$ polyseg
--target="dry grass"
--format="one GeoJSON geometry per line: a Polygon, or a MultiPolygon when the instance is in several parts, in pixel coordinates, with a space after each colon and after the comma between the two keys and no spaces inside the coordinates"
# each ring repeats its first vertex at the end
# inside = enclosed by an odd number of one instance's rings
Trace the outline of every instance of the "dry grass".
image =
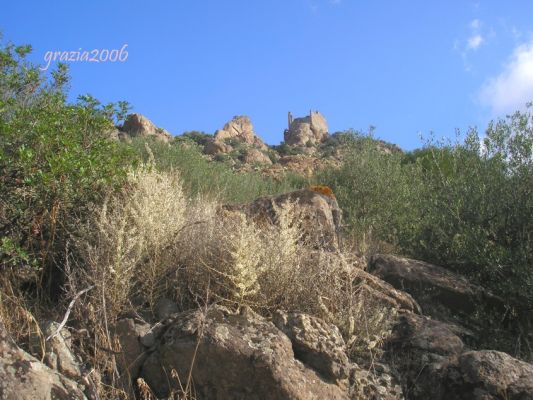
{"type": "Polygon", "coordinates": [[[279,220],[277,226],[266,226],[260,227],[240,213],[227,211],[210,204],[208,206],[207,218],[200,224],[189,223],[184,232],[187,242],[183,242],[181,263],[186,267],[182,279],[188,283],[188,288],[200,296],[207,285],[211,281],[212,294],[217,301],[225,303],[230,306],[241,306],[246,305],[262,309],[270,309],[281,306],[298,272],[303,249],[298,244],[300,232],[293,218],[294,205],[288,203],[278,209],[279,220]]]}
{"type": "MultiPolygon", "coordinates": [[[[224,210],[215,200],[202,198],[186,199],[178,176],[174,173],[158,172],[148,166],[130,174],[128,188],[95,210],[88,224],[81,226],[74,240],[74,252],[77,264],[67,268],[71,295],[88,286],[95,286],[75,308],[73,314],[82,326],[88,330],[92,342],[82,343],[87,357],[102,376],[102,398],[121,398],[125,395],[114,357],[120,350],[110,333],[110,327],[123,313],[153,307],[162,296],[175,300],[181,309],[195,308],[206,302],[205,291],[209,287],[209,300],[237,308],[247,306],[266,316],[278,308],[310,313],[338,326],[349,344],[351,352],[358,355],[365,352],[373,355],[388,327],[389,311],[378,304],[374,304],[355,282],[364,260],[343,254],[312,250],[301,242],[302,233],[295,204],[287,203],[276,207],[276,224],[259,226],[240,212],[224,210]]],[[[145,384],[139,382],[136,388],[147,398],[151,396],[145,384]]]]}
{"type": "Polygon", "coordinates": [[[168,289],[164,278],[176,267],[174,259],[176,249],[175,240],[185,224],[186,218],[187,202],[177,174],[160,173],[146,165],[143,169],[130,173],[128,181],[129,187],[121,196],[110,199],[102,206],[95,210],[94,215],[85,226],[81,227],[75,240],[76,253],[84,266],[84,285],[96,285],[95,297],[105,299],[108,316],[115,316],[129,307],[132,298],[137,298],[153,306],[158,298],[168,289]]]}

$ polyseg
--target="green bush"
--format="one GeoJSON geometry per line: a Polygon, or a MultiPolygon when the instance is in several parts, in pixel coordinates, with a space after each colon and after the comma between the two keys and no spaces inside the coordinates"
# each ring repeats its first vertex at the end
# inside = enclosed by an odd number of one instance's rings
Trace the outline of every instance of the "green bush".
{"type": "Polygon", "coordinates": [[[379,250],[379,242],[387,242],[393,244],[398,244],[398,227],[408,220],[414,208],[409,199],[413,177],[417,172],[413,166],[402,167],[401,163],[402,155],[398,152],[390,154],[381,150],[376,144],[376,140],[370,135],[365,135],[353,132],[349,132],[335,139],[341,139],[346,152],[342,166],[338,169],[329,169],[318,174],[315,178],[316,182],[326,184],[332,188],[343,211],[343,218],[348,231],[357,243],[360,250],[373,252],[379,250]]]}
{"type": "Polygon", "coordinates": [[[532,149],[533,145],[533,116],[528,110],[522,113],[518,112],[508,118],[490,124],[482,141],[475,130],[470,130],[463,144],[438,147],[433,144],[417,162],[422,172],[416,201],[419,215],[417,223],[412,231],[403,231],[402,245],[409,253],[450,267],[477,280],[512,302],[533,308],[533,195],[532,149]]]}
{"type": "Polygon", "coordinates": [[[492,314],[486,310],[476,317],[492,333],[487,336],[485,345],[494,345],[520,356],[532,358],[533,352],[522,346],[522,351],[515,348],[517,343],[532,343],[533,306],[533,117],[530,106],[525,112],[518,112],[502,120],[491,122],[482,140],[475,129],[469,130],[463,142],[451,143],[428,141],[424,148],[405,154],[380,148],[371,137],[361,138],[349,144],[349,151],[340,169],[326,171],[315,178],[319,181],[332,187],[345,214],[347,229],[365,251],[382,251],[383,247],[372,246],[383,242],[394,245],[394,251],[404,255],[438,264],[459,272],[498,295],[507,303],[508,311],[505,315],[492,314]],[[505,328],[500,325],[503,318],[507,320],[505,328]]]}
{"type": "Polygon", "coordinates": [[[179,142],[183,142],[190,141],[197,144],[199,146],[203,148],[212,138],[213,136],[201,131],[189,131],[185,132],[181,135],[176,137],[175,140],[179,142]]]}
{"type": "Polygon", "coordinates": [[[102,105],[89,96],[84,96],[75,104],[66,103],[67,69],[63,64],[58,66],[49,79],[41,74],[37,66],[25,61],[32,48],[28,46],[17,46],[7,43],[0,48],[0,232],[2,243],[0,261],[4,267],[16,263],[13,257],[18,254],[19,265],[36,264],[43,270],[55,260],[70,219],[74,214],[83,215],[89,203],[97,200],[102,193],[120,183],[125,174],[124,166],[130,163],[129,159],[108,136],[116,118],[122,118],[127,108],[127,103],[102,105]]]}
{"type": "MultiPolygon", "coordinates": [[[[257,172],[235,172],[229,165],[219,162],[213,162],[203,155],[199,149],[181,145],[180,143],[169,144],[150,140],[148,144],[153,154],[157,167],[162,170],[167,170],[175,169],[179,171],[185,189],[191,196],[204,195],[215,197],[222,201],[231,203],[248,202],[260,196],[280,193],[301,188],[304,184],[304,179],[296,175],[288,174],[279,180],[266,177],[257,172]]],[[[145,146],[146,140],[138,139],[133,139],[131,144],[123,144],[123,146],[132,148],[145,162],[150,156],[145,146]]]]}

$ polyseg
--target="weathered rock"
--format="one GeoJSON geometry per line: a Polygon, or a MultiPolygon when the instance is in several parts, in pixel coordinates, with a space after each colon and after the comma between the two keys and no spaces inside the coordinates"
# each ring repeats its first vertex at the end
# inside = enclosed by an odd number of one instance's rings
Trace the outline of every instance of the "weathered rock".
{"type": "Polygon", "coordinates": [[[425,313],[438,318],[444,318],[442,307],[450,310],[448,314],[459,313],[467,315],[475,311],[481,302],[495,304],[499,302],[497,298],[491,295],[481,287],[471,284],[467,279],[444,268],[424,262],[390,255],[376,255],[371,258],[368,269],[373,274],[388,282],[398,289],[403,290],[412,295],[421,306],[425,313]]]}
{"type": "Polygon", "coordinates": [[[314,370],[295,360],[291,340],[271,323],[251,311],[240,314],[233,313],[223,307],[216,306],[208,309],[205,314],[201,311],[190,312],[170,318],[155,350],[149,357],[142,367],[142,376],[158,396],[168,396],[171,384],[175,390],[178,386],[177,380],[168,377],[168,372],[174,370],[185,387],[192,364],[192,377],[197,399],[348,399],[347,393],[338,386],[324,381],[314,370]]]}
{"type": "Polygon", "coordinates": [[[172,139],[172,135],[164,129],[158,127],[151,121],[143,115],[134,113],[127,116],[127,117],[121,129],[121,131],[125,133],[130,137],[151,137],[167,142],[172,139]]]}
{"type": "Polygon", "coordinates": [[[260,149],[266,149],[267,147],[261,139],[255,134],[250,118],[246,116],[235,116],[232,120],[226,123],[222,129],[215,131],[214,140],[218,142],[223,142],[229,139],[234,139],[246,144],[251,145],[260,149]]]}
{"type": "MultiPolygon", "coordinates": [[[[421,310],[416,301],[408,294],[396,289],[390,284],[367,272],[363,269],[366,265],[366,258],[355,255],[332,251],[315,250],[317,251],[306,251],[301,264],[306,266],[321,265],[344,265],[352,280],[353,287],[357,287],[357,297],[361,296],[368,300],[368,304],[378,304],[383,307],[414,312],[420,314],[421,310]]],[[[355,297],[352,301],[356,302],[358,301],[355,297]]]]}
{"type": "Polygon", "coordinates": [[[273,163],[272,162],[268,156],[260,150],[252,148],[253,149],[247,149],[244,154],[242,158],[242,162],[249,164],[259,164],[270,165],[273,163]]]}
{"type": "Polygon", "coordinates": [[[484,351],[472,351],[466,352],[451,360],[447,366],[444,381],[440,393],[435,393],[435,399],[450,400],[520,400],[533,399],[533,365],[516,359],[503,352],[486,350],[484,351]]]}
{"type": "Polygon", "coordinates": [[[354,283],[361,285],[361,290],[365,292],[368,296],[375,298],[377,301],[390,306],[398,310],[410,311],[421,315],[421,309],[417,302],[407,293],[396,289],[393,286],[377,277],[363,270],[359,270],[355,279],[354,283]]]}
{"type": "Polygon", "coordinates": [[[134,393],[133,389],[135,380],[139,377],[140,369],[147,357],[147,353],[146,349],[141,342],[141,338],[149,332],[150,328],[148,324],[139,322],[131,318],[127,318],[117,321],[113,328],[113,332],[120,345],[121,351],[116,357],[117,364],[121,377],[120,385],[125,391],[131,395],[134,393]]]}
{"type": "Polygon", "coordinates": [[[425,353],[430,357],[434,355],[441,356],[448,356],[460,353],[464,347],[462,340],[455,334],[453,328],[442,322],[434,320],[428,317],[422,316],[406,312],[400,313],[399,322],[395,327],[393,331],[393,335],[390,341],[397,348],[409,349],[409,351],[417,351],[425,353]]]}
{"type": "Polygon", "coordinates": [[[318,318],[306,314],[294,312],[288,313],[281,311],[277,311],[273,317],[273,321],[276,326],[289,337],[292,343],[295,357],[321,374],[325,379],[334,381],[344,379],[348,377],[349,367],[349,362],[346,352],[345,343],[337,327],[318,318]]]}
{"type": "Polygon", "coordinates": [[[405,396],[409,399],[434,399],[433,395],[440,390],[443,380],[443,373],[450,358],[458,355],[465,349],[462,341],[447,324],[422,316],[406,312],[401,312],[399,317],[399,321],[394,328],[386,346],[386,359],[394,369],[400,373],[405,396]]]}
{"type": "Polygon", "coordinates": [[[175,302],[170,299],[163,297],[158,300],[155,305],[154,311],[155,315],[158,320],[163,320],[175,313],[179,312],[178,306],[175,302]]]}
{"type": "MultiPolygon", "coordinates": [[[[49,367],[58,371],[67,377],[73,379],[78,379],[82,376],[81,367],[81,362],[77,356],[72,351],[72,336],[68,330],[63,328],[56,334],[59,324],[56,322],[49,322],[43,325],[42,332],[45,338],[51,337],[49,341],[44,342],[45,348],[45,354],[44,361],[49,367]]],[[[42,345],[40,337],[34,336],[31,341],[31,344],[34,348],[42,345]]]]}
{"type": "Polygon", "coordinates": [[[328,128],[326,120],[318,111],[311,111],[309,116],[294,119],[291,123],[288,130],[285,131],[284,136],[285,143],[289,145],[305,146],[309,143],[314,145],[323,141],[328,137],[328,128]]]}
{"type": "Polygon", "coordinates": [[[211,140],[204,146],[204,153],[209,155],[213,155],[222,154],[228,153],[233,150],[233,147],[230,145],[221,141],[211,140]]]}
{"type": "Polygon", "coordinates": [[[400,400],[404,399],[403,391],[397,379],[393,377],[389,368],[385,365],[375,361],[370,368],[362,368],[353,363],[350,373],[350,398],[353,400],[400,400]]]}
{"type": "Polygon", "coordinates": [[[80,387],[73,381],[60,374],[60,373],[51,369],[19,348],[8,335],[3,324],[0,321],[0,398],[7,400],[32,400],[36,399],[51,400],[66,400],[87,399],[80,387]]]}
{"type": "Polygon", "coordinates": [[[227,210],[243,212],[254,220],[260,225],[265,224],[277,224],[278,216],[277,209],[288,202],[294,203],[299,222],[303,233],[302,241],[312,247],[322,249],[331,250],[340,249],[339,235],[341,226],[342,213],[335,198],[332,194],[315,191],[313,187],[291,192],[277,196],[268,196],[259,198],[251,203],[240,205],[228,205],[223,207],[227,210]]]}

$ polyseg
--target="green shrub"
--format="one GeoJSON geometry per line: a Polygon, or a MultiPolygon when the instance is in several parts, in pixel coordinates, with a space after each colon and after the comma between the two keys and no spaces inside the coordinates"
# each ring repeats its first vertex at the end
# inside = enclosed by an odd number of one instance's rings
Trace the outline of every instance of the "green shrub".
{"type": "Polygon", "coordinates": [[[20,264],[37,263],[41,268],[50,265],[57,256],[72,216],[84,214],[87,204],[97,200],[102,192],[119,185],[125,175],[123,166],[131,161],[108,136],[115,119],[124,117],[127,107],[127,103],[102,105],[90,96],[82,96],[76,104],[67,104],[66,99],[66,86],[69,80],[66,67],[60,64],[48,80],[36,67],[25,60],[31,50],[29,46],[16,47],[9,43],[0,47],[0,233],[3,245],[0,260],[3,266],[14,263],[13,257],[18,253],[20,264]]]}
{"type": "Polygon", "coordinates": [[[299,146],[295,146],[289,145],[284,142],[283,142],[279,145],[272,146],[273,150],[277,151],[280,156],[296,155],[303,154],[303,148],[299,146]]]}
{"type": "Polygon", "coordinates": [[[176,137],[175,140],[179,142],[180,141],[190,141],[197,144],[199,146],[203,148],[212,138],[212,135],[210,135],[204,132],[198,131],[186,131],[181,135],[176,137]]]}
{"type": "MultiPolygon", "coordinates": [[[[301,188],[304,184],[304,179],[296,175],[288,174],[279,180],[266,177],[257,172],[235,172],[229,165],[219,162],[213,162],[203,155],[199,149],[181,145],[177,143],[169,145],[163,142],[149,141],[149,146],[153,153],[157,167],[162,170],[167,170],[175,169],[179,171],[185,189],[191,196],[204,195],[215,197],[221,201],[232,203],[247,202],[264,195],[277,194],[301,188]]],[[[129,144],[122,144],[126,147],[131,148],[144,160],[148,160],[149,155],[145,146],[146,140],[135,139],[129,144]]]]}
{"type": "Polygon", "coordinates": [[[424,148],[405,154],[376,147],[373,138],[360,138],[349,145],[346,158],[340,169],[328,170],[316,177],[317,181],[332,187],[344,212],[348,230],[366,252],[382,251],[382,242],[394,245],[394,251],[416,258],[439,264],[462,274],[500,296],[508,304],[508,313],[503,315],[484,310],[476,318],[488,328],[485,345],[496,346],[522,357],[533,358],[533,352],[526,347],[533,342],[530,332],[533,321],[533,187],[533,115],[530,108],[490,124],[482,141],[475,129],[470,130],[462,143],[429,141],[424,148]],[[501,325],[502,318],[506,320],[506,326],[501,325]]]}
{"type": "Polygon", "coordinates": [[[326,170],[318,174],[315,178],[316,182],[324,184],[332,188],[343,211],[343,218],[348,231],[356,242],[359,249],[364,252],[373,252],[379,250],[379,242],[383,241],[394,244],[398,243],[397,228],[412,215],[413,206],[408,199],[413,176],[417,173],[414,167],[402,168],[401,162],[401,153],[388,153],[378,149],[374,137],[357,134],[352,136],[345,136],[343,142],[346,152],[343,163],[340,168],[326,170]]]}
{"type": "Polygon", "coordinates": [[[533,115],[528,111],[522,113],[518,112],[504,120],[493,122],[489,125],[482,143],[476,130],[470,130],[463,144],[436,147],[433,143],[425,155],[416,161],[423,172],[416,201],[420,217],[412,232],[403,231],[402,246],[411,253],[423,258],[449,266],[487,286],[515,304],[525,304],[533,309],[533,198],[532,194],[533,182],[532,156],[533,138],[533,115]]]}

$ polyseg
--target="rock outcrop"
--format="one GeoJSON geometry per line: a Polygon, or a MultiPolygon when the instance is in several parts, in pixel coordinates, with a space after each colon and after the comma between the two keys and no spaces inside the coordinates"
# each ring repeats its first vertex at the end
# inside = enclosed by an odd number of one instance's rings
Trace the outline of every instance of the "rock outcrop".
{"type": "Polygon", "coordinates": [[[223,128],[216,131],[213,137],[204,147],[204,153],[209,155],[224,154],[228,153],[235,149],[235,146],[242,145],[250,150],[254,149],[263,155],[258,157],[257,153],[252,153],[251,157],[256,161],[261,157],[261,162],[266,163],[270,163],[270,158],[267,162],[265,158],[269,158],[261,152],[267,150],[268,146],[264,143],[254,131],[252,123],[248,116],[235,116],[232,120],[226,123],[223,128]]]}
{"type": "Polygon", "coordinates": [[[349,371],[349,361],[347,356],[345,343],[338,329],[335,325],[329,324],[320,319],[303,313],[278,311],[273,318],[274,324],[284,333],[288,336],[292,343],[295,357],[318,372],[326,379],[332,381],[342,380],[348,377],[349,371]]]}
{"type": "Polygon", "coordinates": [[[221,153],[223,154],[232,151],[233,147],[230,145],[220,141],[210,140],[204,147],[204,153],[208,155],[215,155],[221,153]]]}
{"type": "Polygon", "coordinates": [[[295,212],[297,212],[303,235],[302,240],[311,247],[330,250],[340,249],[340,235],[342,213],[332,192],[319,191],[316,186],[309,188],[287,193],[277,196],[268,196],[259,198],[251,203],[240,205],[231,205],[225,206],[225,210],[243,212],[259,224],[276,224],[278,219],[278,209],[288,202],[295,204],[295,212]]]}
{"type": "Polygon", "coordinates": [[[481,306],[503,311],[504,307],[503,301],[483,288],[473,284],[464,277],[439,266],[416,260],[390,255],[374,255],[369,262],[368,271],[392,285],[399,290],[405,291],[414,297],[420,305],[424,313],[438,319],[460,321],[466,324],[469,316],[481,306]]]}
{"type": "Polygon", "coordinates": [[[68,400],[87,399],[79,385],[74,381],[64,376],[58,372],[48,367],[18,347],[9,336],[6,331],[4,325],[0,321],[0,398],[7,400],[32,400],[36,399],[51,400],[68,400]]]}
{"type": "Polygon", "coordinates": [[[319,111],[311,111],[309,116],[300,118],[296,118],[290,122],[289,128],[285,131],[284,136],[285,143],[289,145],[299,146],[314,145],[323,142],[328,136],[328,126],[325,118],[319,111]]]}
{"type": "Polygon", "coordinates": [[[247,149],[244,153],[241,159],[244,163],[249,164],[254,164],[271,165],[272,163],[271,159],[263,152],[257,149],[253,148],[251,149],[247,149]]]}
{"type": "Polygon", "coordinates": [[[234,139],[246,144],[259,148],[266,149],[266,146],[262,140],[255,134],[250,118],[247,116],[235,116],[232,120],[226,123],[222,129],[216,131],[214,137],[214,141],[225,141],[229,139],[234,139]]]}
{"type": "Polygon", "coordinates": [[[296,359],[291,341],[271,323],[249,310],[240,314],[234,313],[223,307],[216,306],[208,309],[206,313],[198,311],[182,314],[168,320],[154,352],[149,356],[142,368],[142,376],[158,396],[164,397],[179,389],[178,380],[169,378],[168,371],[174,371],[185,386],[192,365],[192,377],[197,399],[348,399],[347,392],[340,387],[323,379],[317,372],[296,359]]]}
{"type": "Polygon", "coordinates": [[[403,313],[389,342],[387,357],[390,364],[401,376],[406,398],[414,400],[434,399],[439,400],[510,400],[533,399],[533,365],[513,358],[505,353],[490,350],[472,351],[467,349],[458,335],[462,332],[458,327],[413,314],[403,313]]]}
{"type": "Polygon", "coordinates": [[[486,350],[484,351],[470,351],[450,360],[444,371],[440,392],[433,398],[439,400],[525,400],[533,399],[533,365],[517,360],[505,353],[494,351],[486,350]]]}
{"type": "Polygon", "coordinates": [[[164,129],[157,127],[154,123],[144,116],[140,114],[135,113],[127,116],[126,120],[120,129],[119,137],[123,138],[144,137],[152,137],[156,139],[168,142],[172,139],[172,135],[164,129]]]}

